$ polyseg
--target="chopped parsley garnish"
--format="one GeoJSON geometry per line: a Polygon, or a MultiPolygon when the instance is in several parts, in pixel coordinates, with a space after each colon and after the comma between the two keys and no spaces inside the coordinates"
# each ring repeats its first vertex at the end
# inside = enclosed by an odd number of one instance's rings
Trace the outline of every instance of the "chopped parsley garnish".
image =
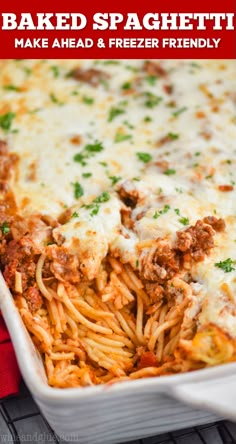
{"type": "Polygon", "coordinates": [[[27,76],[31,75],[32,71],[33,70],[28,67],[22,67],[23,70],[27,76]]]}
{"type": "Polygon", "coordinates": [[[135,127],[126,120],[124,121],[123,122],[124,126],[125,125],[130,129],[134,129],[135,127]]]}
{"type": "Polygon", "coordinates": [[[75,218],[79,217],[79,215],[75,210],[75,213],[74,211],[72,215],[71,218],[75,218]]]}
{"type": "Polygon", "coordinates": [[[148,76],[144,79],[151,85],[149,86],[154,86],[156,82],[157,78],[157,76],[149,75],[151,76],[148,76]]]}
{"type": "Polygon", "coordinates": [[[109,176],[109,178],[111,181],[112,186],[113,186],[122,178],[119,176],[109,176]]]}
{"type": "Polygon", "coordinates": [[[74,161],[79,163],[83,166],[86,166],[87,165],[86,160],[85,162],[86,156],[82,153],[78,153],[74,155],[73,159],[74,161]]]}
{"type": "Polygon", "coordinates": [[[200,156],[201,152],[195,152],[195,156],[197,157],[200,156]]]}
{"type": "Polygon", "coordinates": [[[162,215],[167,213],[170,209],[170,206],[167,204],[166,204],[163,209],[157,212],[157,211],[154,213],[153,218],[156,219],[162,215]]]}
{"type": "Polygon", "coordinates": [[[10,84],[6,85],[4,85],[3,88],[5,90],[19,92],[20,90],[20,88],[14,85],[10,84]]]}
{"type": "Polygon", "coordinates": [[[144,119],[144,122],[151,122],[152,120],[153,119],[149,116],[145,116],[147,117],[144,117],[143,121],[144,119]]]}
{"type": "Polygon", "coordinates": [[[91,216],[97,215],[99,211],[99,207],[96,203],[96,205],[93,205],[92,210],[90,213],[91,216]]]}
{"type": "Polygon", "coordinates": [[[95,155],[95,153],[100,152],[101,152],[104,148],[101,141],[100,143],[97,139],[94,143],[85,145],[84,149],[79,153],[75,154],[73,158],[74,161],[79,163],[83,166],[86,166],[87,164],[86,160],[91,157],[95,155]]]}
{"type": "Polygon", "coordinates": [[[119,132],[117,132],[115,136],[115,143],[119,143],[132,138],[132,135],[128,134],[123,134],[119,132]]]}
{"type": "Polygon", "coordinates": [[[110,199],[110,195],[108,192],[104,192],[96,198],[94,199],[92,203],[88,205],[84,205],[83,207],[91,210],[90,215],[93,216],[98,214],[99,210],[99,204],[102,203],[106,202],[110,199]]]}
{"type": "Polygon", "coordinates": [[[84,96],[82,98],[83,103],[87,104],[88,105],[92,105],[94,103],[94,99],[92,97],[84,96]]]}
{"type": "Polygon", "coordinates": [[[120,61],[116,60],[106,60],[102,62],[104,65],[119,65],[120,63],[120,61]]]}
{"type": "Polygon", "coordinates": [[[5,131],[9,131],[11,128],[12,123],[14,118],[15,118],[16,114],[12,112],[8,112],[8,113],[1,115],[0,116],[0,127],[5,131]]]}
{"type": "Polygon", "coordinates": [[[50,67],[50,68],[52,72],[54,77],[56,78],[59,77],[60,73],[60,71],[58,67],[59,66],[54,66],[56,65],[50,67]]]}
{"type": "Polygon", "coordinates": [[[175,117],[177,117],[188,109],[188,108],[184,106],[185,107],[182,107],[171,114],[175,117]]]}
{"type": "Polygon", "coordinates": [[[166,169],[164,172],[165,175],[174,175],[176,172],[176,170],[174,169],[166,169]]]}
{"type": "Polygon", "coordinates": [[[55,95],[54,93],[50,93],[50,98],[52,102],[59,105],[63,105],[64,103],[59,100],[55,95]]]}
{"type": "Polygon", "coordinates": [[[88,172],[84,173],[82,175],[83,178],[88,178],[92,176],[92,173],[88,172]]]}
{"type": "Polygon", "coordinates": [[[170,132],[169,131],[168,136],[169,138],[173,140],[177,140],[179,138],[179,134],[174,133],[170,132]]]}
{"type": "Polygon", "coordinates": [[[110,194],[108,192],[104,192],[96,198],[94,200],[95,203],[102,203],[107,202],[110,198],[110,194]]]}
{"type": "Polygon", "coordinates": [[[108,121],[109,122],[113,121],[116,117],[120,115],[125,113],[125,111],[124,110],[120,108],[112,107],[109,112],[108,121]]]}
{"type": "Polygon", "coordinates": [[[146,96],[145,105],[145,106],[149,108],[153,108],[158,105],[162,101],[162,97],[156,95],[150,92],[145,92],[144,95],[146,96]]]}
{"type": "Polygon", "coordinates": [[[97,140],[92,144],[87,144],[84,149],[89,152],[92,153],[97,152],[101,152],[104,148],[102,144],[102,142],[100,142],[97,140]]]}
{"type": "Polygon", "coordinates": [[[137,259],[136,261],[135,265],[136,263],[136,268],[140,267],[139,266],[139,261],[137,259]]]}
{"type": "Polygon", "coordinates": [[[81,183],[76,182],[72,184],[74,188],[74,196],[77,200],[78,199],[83,196],[84,192],[84,191],[81,185],[79,184],[81,183]]]}
{"type": "Polygon", "coordinates": [[[180,210],[177,208],[174,209],[174,210],[177,215],[180,215],[180,210]]]}
{"type": "Polygon", "coordinates": [[[6,235],[7,234],[10,232],[10,228],[7,223],[8,222],[4,221],[1,226],[0,228],[1,228],[2,233],[6,235]]]}
{"type": "Polygon", "coordinates": [[[137,152],[136,154],[139,160],[145,163],[147,163],[151,161],[152,160],[152,156],[148,153],[144,152],[137,152]]]}
{"type": "Polygon", "coordinates": [[[180,219],[179,217],[179,222],[184,225],[189,225],[189,219],[186,217],[181,217],[180,219]]]}
{"type": "Polygon", "coordinates": [[[124,90],[128,90],[132,88],[132,86],[131,82],[126,82],[122,84],[122,89],[124,90]]]}
{"type": "Polygon", "coordinates": [[[233,259],[227,258],[226,260],[218,262],[219,263],[215,263],[215,266],[221,269],[225,272],[230,272],[235,270],[235,268],[231,266],[236,263],[234,262],[236,261],[231,260],[233,259]]]}
{"type": "Polygon", "coordinates": [[[101,161],[100,160],[99,164],[104,167],[107,167],[108,166],[107,162],[101,161]]]}

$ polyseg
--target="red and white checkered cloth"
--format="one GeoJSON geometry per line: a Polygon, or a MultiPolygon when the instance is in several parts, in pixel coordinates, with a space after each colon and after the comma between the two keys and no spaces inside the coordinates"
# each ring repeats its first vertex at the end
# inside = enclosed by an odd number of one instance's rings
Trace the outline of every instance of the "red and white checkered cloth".
{"type": "Polygon", "coordinates": [[[2,316],[0,311],[0,399],[10,395],[18,393],[21,377],[20,372],[15,355],[12,343],[11,342],[10,337],[5,324],[2,316]]]}

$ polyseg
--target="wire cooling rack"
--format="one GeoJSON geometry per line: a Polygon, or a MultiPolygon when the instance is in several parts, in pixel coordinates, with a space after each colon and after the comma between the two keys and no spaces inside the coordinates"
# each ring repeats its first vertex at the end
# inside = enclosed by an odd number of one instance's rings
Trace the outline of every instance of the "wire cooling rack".
{"type": "MultiPolygon", "coordinates": [[[[26,387],[22,384],[20,395],[0,401],[0,443],[10,443],[12,444],[41,442],[41,444],[56,443],[63,443],[55,435],[50,427],[40,413],[38,409],[26,387]]],[[[130,442],[128,444],[236,444],[236,424],[226,421],[222,421],[215,423],[191,428],[130,442]]]]}

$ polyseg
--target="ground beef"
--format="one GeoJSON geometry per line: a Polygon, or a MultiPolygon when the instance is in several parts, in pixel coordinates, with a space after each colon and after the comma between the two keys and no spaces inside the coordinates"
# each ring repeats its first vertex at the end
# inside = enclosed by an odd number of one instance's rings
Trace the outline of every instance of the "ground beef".
{"type": "Polygon", "coordinates": [[[145,284],[145,288],[146,292],[150,298],[151,304],[156,303],[163,299],[164,293],[164,288],[156,283],[150,282],[146,282],[145,284]]]}
{"type": "Polygon", "coordinates": [[[126,183],[119,187],[118,193],[120,197],[120,199],[124,202],[126,206],[132,208],[132,209],[135,208],[140,198],[138,190],[137,190],[134,188],[133,188],[126,183]]]}
{"type": "MultiPolygon", "coordinates": [[[[9,179],[11,174],[12,169],[16,164],[18,160],[18,155],[14,153],[8,153],[7,143],[1,140],[0,141],[0,182],[5,181],[9,179]]],[[[3,183],[2,186],[3,188],[3,183]]]]}
{"type": "Polygon", "coordinates": [[[24,296],[28,304],[29,310],[33,313],[40,309],[42,305],[43,302],[42,297],[39,291],[36,287],[32,286],[31,286],[24,292],[24,296]]]}
{"type": "Polygon", "coordinates": [[[66,281],[74,284],[79,282],[81,277],[79,269],[79,261],[77,256],[73,254],[69,254],[64,247],[53,246],[48,248],[48,255],[52,262],[50,268],[52,273],[58,280],[62,281],[66,281]]]}
{"type": "Polygon", "coordinates": [[[163,68],[159,62],[149,61],[145,61],[143,68],[146,73],[150,76],[164,77],[167,75],[167,71],[163,68]]]}
{"type": "Polygon", "coordinates": [[[225,221],[221,218],[219,218],[219,219],[213,216],[208,216],[203,219],[204,224],[205,223],[211,225],[213,229],[217,232],[221,232],[225,230],[225,225],[226,227],[225,221]]]}
{"type": "Polygon", "coordinates": [[[93,86],[96,87],[103,81],[105,81],[109,79],[110,75],[104,71],[92,68],[85,70],[84,70],[80,68],[75,68],[72,73],[72,77],[77,80],[86,83],[88,83],[93,86]]]}
{"type": "Polygon", "coordinates": [[[4,256],[1,258],[1,262],[3,270],[3,274],[6,281],[10,289],[14,292],[15,286],[15,272],[17,271],[21,273],[22,277],[22,286],[24,291],[35,282],[35,275],[36,265],[40,252],[35,246],[32,241],[32,240],[26,237],[24,237],[18,241],[12,240],[7,244],[4,256]]]}
{"type": "Polygon", "coordinates": [[[175,252],[166,242],[161,239],[155,241],[156,246],[150,250],[146,255],[145,253],[141,259],[140,264],[141,272],[140,270],[141,277],[147,280],[156,282],[162,284],[167,280],[171,279],[179,270],[179,264],[178,257],[175,252]]]}
{"type": "Polygon", "coordinates": [[[195,225],[190,227],[183,231],[177,232],[176,235],[177,235],[176,250],[180,252],[180,253],[189,254],[194,261],[199,261],[203,260],[205,255],[209,254],[210,250],[214,247],[214,238],[213,240],[214,231],[211,225],[207,224],[200,220],[198,220],[195,225]]]}

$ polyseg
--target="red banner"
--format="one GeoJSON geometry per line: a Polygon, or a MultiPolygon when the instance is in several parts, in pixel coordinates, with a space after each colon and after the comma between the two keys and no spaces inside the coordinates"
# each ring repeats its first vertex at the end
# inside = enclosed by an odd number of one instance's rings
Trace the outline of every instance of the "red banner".
{"type": "Polygon", "coordinates": [[[79,58],[86,59],[95,58],[99,59],[110,58],[116,59],[123,58],[170,58],[211,58],[234,59],[236,54],[235,19],[235,0],[224,2],[209,0],[200,0],[196,2],[168,0],[155,1],[151,0],[142,3],[132,0],[120,3],[104,0],[82,3],[69,0],[62,2],[52,0],[37,2],[30,0],[1,2],[0,11],[0,58],[79,58]]]}

